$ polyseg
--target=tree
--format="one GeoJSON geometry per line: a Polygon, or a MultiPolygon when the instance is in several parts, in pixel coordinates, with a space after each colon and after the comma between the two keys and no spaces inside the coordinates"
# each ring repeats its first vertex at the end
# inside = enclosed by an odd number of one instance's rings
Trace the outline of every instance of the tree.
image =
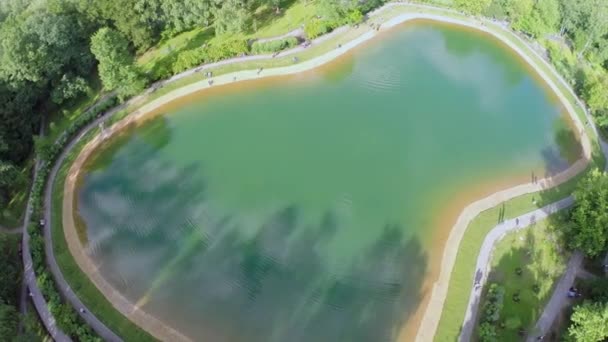
{"type": "Polygon", "coordinates": [[[32,110],[38,96],[36,87],[32,87],[28,88],[22,87],[14,89],[8,85],[4,84],[0,80],[0,123],[0,139],[2,142],[0,150],[0,160],[7,161],[17,165],[24,161],[28,156],[33,145],[32,136],[32,129],[35,121],[38,117],[32,110]]]}
{"type": "Polygon", "coordinates": [[[161,3],[165,23],[170,30],[175,33],[184,31],[192,28],[196,26],[209,26],[212,17],[213,5],[210,0],[194,0],[174,1],[168,0],[161,3]]]}
{"type": "Polygon", "coordinates": [[[608,233],[608,175],[596,169],[580,181],[577,188],[574,193],[575,200],[575,205],[572,211],[569,223],[564,225],[566,238],[571,248],[581,250],[591,257],[596,256],[604,251],[607,247],[608,233]]]}
{"type": "Polygon", "coordinates": [[[0,298],[0,336],[2,336],[3,340],[10,341],[17,336],[18,324],[18,314],[14,306],[6,304],[0,298]]]}
{"type": "Polygon", "coordinates": [[[489,6],[492,0],[454,0],[455,7],[462,11],[476,15],[483,13],[489,6]]]}
{"type": "Polygon", "coordinates": [[[105,26],[112,27],[116,29],[134,45],[139,51],[143,51],[149,48],[159,39],[163,26],[161,6],[161,0],[73,0],[77,2],[78,10],[97,24],[97,28],[105,26]]]}
{"type": "Polygon", "coordinates": [[[215,12],[215,28],[217,34],[245,32],[248,28],[251,20],[251,10],[249,1],[245,0],[226,0],[220,8],[215,12]]]}
{"type": "MultiPolygon", "coordinates": [[[[16,305],[18,301],[18,289],[20,270],[20,259],[18,253],[18,240],[13,237],[6,234],[0,234],[0,255],[2,256],[0,259],[0,268],[2,271],[0,275],[0,302],[11,305],[16,305]]],[[[0,164],[0,171],[2,168],[2,164],[0,164]]]]}
{"type": "Polygon", "coordinates": [[[608,303],[594,303],[586,301],[581,305],[576,306],[571,317],[571,324],[568,330],[568,335],[576,341],[587,341],[589,342],[602,341],[608,337],[608,303]]]}
{"type": "Polygon", "coordinates": [[[279,14],[280,12],[280,8],[284,0],[260,0],[260,3],[268,6],[271,8],[273,8],[276,14],[279,14]]]}
{"type": "Polygon", "coordinates": [[[557,31],[561,18],[559,3],[555,0],[545,0],[541,1],[525,0],[508,0],[506,9],[513,22],[513,27],[518,30],[525,32],[535,37],[540,37],[548,33],[557,31]]]}
{"type": "Polygon", "coordinates": [[[537,1],[535,4],[535,12],[537,12],[542,19],[548,32],[554,32],[558,30],[560,25],[561,19],[560,5],[558,0],[544,0],[542,1],[537,1]]]}
{"type": "Polygon", "coordinates": [[[598,111],[602,111],[608,108],[608,77],[605,75],[598,76],[594,75],[590,75],[587,80],[584,87],[583,95],[587,104],[594,112],[598,111]]]}
{"type": "Polygon", "coordinates": [[[608,33],[608,2],[601,0],[560,0],[560,4],[562,17],[562,27],[560,32],[568,32],[581,56],[585,53],[588,48],[597,43],[608,33]]]}
{"type": "Polygon", "coordinates": [[[30,82],[43,84],[64,74],[66,70],[77,70],[79,74],[88,72],[92,66],[92,59],[83,35],[88,33],[82,31],[78,22],[71,16],[53,14],[41,9],[9,19],[3,24],[0,33],[0,76],[13,82],[30,82]]]}
{"type": "Polygon", "coordinates": [[[99,62],[98,68],[100,77],[105,88],[112,90],[117,90],[120,96],[124,97],[135,94],[143,89],[145,82],[134,64],[134,59],[128,48],[128,41],[118,31],[105,27],[97,31],[91,39],[91,50],[99,62]]]}
{"type": "Polygon", "coordinates": [[[68,100],[74,99],[90,90],[89,87],[85,79],[79,76],[75,76],[71,74],[64,74],[58,82],[53,88],[51,92],[51,100],[57,104],[61,104],[68,100]]]}

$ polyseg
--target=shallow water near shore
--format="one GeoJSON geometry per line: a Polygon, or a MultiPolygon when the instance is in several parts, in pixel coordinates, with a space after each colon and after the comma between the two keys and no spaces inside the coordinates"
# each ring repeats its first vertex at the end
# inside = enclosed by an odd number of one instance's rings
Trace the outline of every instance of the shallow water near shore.
{"type": "Polygon", "coordinates": [[[449,27],[424,22],[402,27],[354,52],[351,56],[319,70],[270,82],[256,82],[219,91],[157,117],[112,140],[89,162],[78,191],[78,212],[86,227],[88,251],[109,283],[142,308],[195,340],[230,341],[393,341],[421,303],[423,284],[435,266],[433,238],[442,228],[436,224],[450,205],[479,184],[493,184],[499,179],[526,179],[565,169],[577,157],[576,140],[558,104],[516,58],[493,40],[449,27]]]}

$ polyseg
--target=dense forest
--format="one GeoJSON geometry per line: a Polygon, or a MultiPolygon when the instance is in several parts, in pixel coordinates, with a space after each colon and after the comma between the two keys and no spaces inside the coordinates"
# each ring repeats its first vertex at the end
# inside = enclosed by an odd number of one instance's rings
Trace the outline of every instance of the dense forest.
{"type": "Polygon", "coordinates": [[[2,257],[0,257],[0,268],[2,272],[0,279],[0,337],[4,340],[10,341],[17,335],[18,321],[19,284],[21,272],[20,258],[18,252],[18,247],[19,235],[11,235],[0,233],[0,252],[2,257]]]}

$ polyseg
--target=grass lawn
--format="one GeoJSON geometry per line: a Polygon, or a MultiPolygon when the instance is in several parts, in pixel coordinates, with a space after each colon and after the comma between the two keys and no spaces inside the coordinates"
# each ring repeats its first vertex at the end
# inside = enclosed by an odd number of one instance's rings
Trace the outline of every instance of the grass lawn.
{"type": "Polygon", "coordinates": [[[66,175],[72,163],[88,140],[98,134],[98,129],[94,129],[88,133],[72,150],[62,164],[53,186],[51,219],[52,223],[52,238],[55,257],[64,277],[81,301],[105,324],[113,331],[126,341],[154,341],[153,337],[126,318],[110,304],[96,287],[80,269],[69,250],[63,231],[62,221],[63,191],[66,175]]]}
{"type": "Polygon", "coordinates": [[[523,338],[517,333],[521,329],[531,332],[547,301],[551,295],[554,284],[564,271],[567,261],[567,256],[563,254],[556,248],[557,237],[555,235],[555,220],[542,220],[532,227],[508,234],[496,244],[491,263],[491,270],[486,288],[489,283],[495,283],[505,289],[503,307],[500,313],[500,323],[511,322],[505,326],[497,329],[498,335],[498,341],[515,341],[523,338]],[[515,295],[519,295],[519,302],[513,299],[515,295]],[[517,269],[521,269],[521,274],[517,274],[517,269]]]}

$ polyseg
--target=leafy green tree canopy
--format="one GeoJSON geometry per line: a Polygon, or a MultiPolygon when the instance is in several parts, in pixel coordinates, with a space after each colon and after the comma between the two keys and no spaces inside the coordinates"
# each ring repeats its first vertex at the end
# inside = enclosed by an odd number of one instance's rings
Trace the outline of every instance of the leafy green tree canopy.
{"type": "Polygon", "coordinates": [[[568,330],[568,336],[576,341],[596,342],[605,340],[608,336],[608,303],[593,303],[588,301],[575,307],[571,319],[571,324],[568,330]]]}
{"type": "Polygon", "coordinates": [[[575,206],[571,214],[571,218],[570,223],[566,225],[565,233],[571,248],[581,250],[589,256],[596,256],[603,252],[607,248],[608,232],[608,174],[607,174],[596,169],[580,181],[577,188],[574,193],[575,201],[575,206]]]}
{"type": "Polygon", "coordinates": [[[145,83],[134,64],[134,59],[129,50],[128,42],[122,34],[115,30],[105,27],[97,31],[91,38],[91,50],[99,62],[98,68],[100,77],[105,88],[112,90],[117,90],[122,97],[132,95],[143,89],[145,83]]]}

